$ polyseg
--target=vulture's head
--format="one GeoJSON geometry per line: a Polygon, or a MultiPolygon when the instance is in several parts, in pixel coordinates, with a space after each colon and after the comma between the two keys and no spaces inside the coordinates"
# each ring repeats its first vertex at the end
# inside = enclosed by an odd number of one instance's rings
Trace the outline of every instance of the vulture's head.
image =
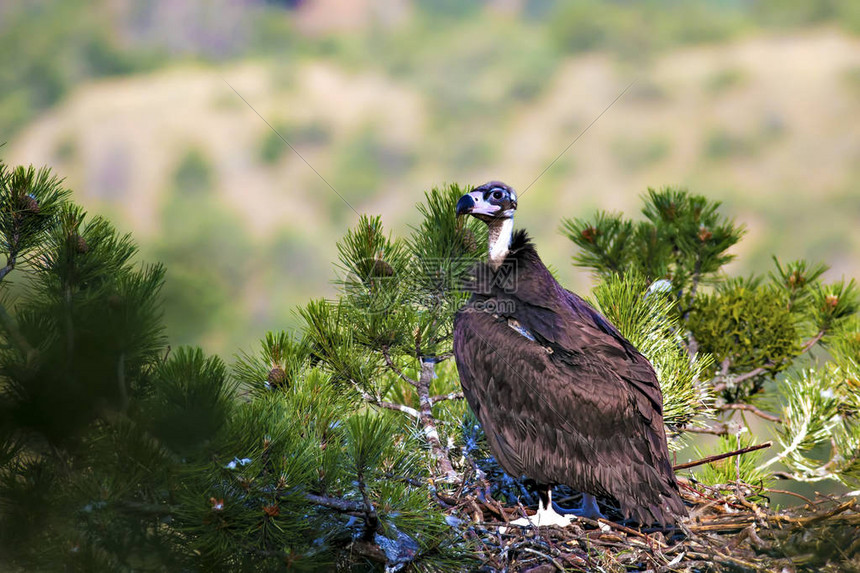
{"type": "Polygon", "coordinates": [[[517,206],[517,196],[514,189],[503,183],[496,181],[491,181],[475,188],[459,199],[456,208],[457,215],[472,215],[486,223],[489,228],[488,236],[489,240],[489,260],[492,265],[497,268],[507,255],[511,241],[513,225],[513,219],[517,206]]]}
{"type": "Polygon", "coordinates": [[[456,207],[457,215],[472,215],[488,224],[497,223],[507,219],[513,219],[514,214],[517,207],[517,195],[513,188],[503,183],[496,181],[491,181],[475,188],[470,192],[460,198],[456,207]]]}

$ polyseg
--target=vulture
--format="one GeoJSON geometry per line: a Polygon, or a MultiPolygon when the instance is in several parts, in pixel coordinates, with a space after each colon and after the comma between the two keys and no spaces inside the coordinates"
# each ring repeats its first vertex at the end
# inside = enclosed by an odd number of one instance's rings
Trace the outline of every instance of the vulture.
{"type": "Polygon", "coordinates": [[[569,525],[573,515],[601,517],[595,496],[615,498],[626,518],[645,524],[671,525],[687,513],[680,496],[668,451],[662,413],[662,395],[654,369],[647,359],[601,314],[580,297],[562,287],[543,264],[525,230],[513,231],[513,218],[518,204],[515,190],[495,180],[477,187],[459,199],[456,208],[457,216],[472,215],[488,225],[489,259],[475,268],[467,289],[472,292],[468,303],[455,314],[453,349],[464,395],[484,430],[491,450],[501,467],[512,477],[524,476],[536,484],[540,507],[534,516],[512,522],[517,525],[569,525]],[[561,483],[583,493],[582,508],[566,511],[551,502],[552,487],[561,483]]]}

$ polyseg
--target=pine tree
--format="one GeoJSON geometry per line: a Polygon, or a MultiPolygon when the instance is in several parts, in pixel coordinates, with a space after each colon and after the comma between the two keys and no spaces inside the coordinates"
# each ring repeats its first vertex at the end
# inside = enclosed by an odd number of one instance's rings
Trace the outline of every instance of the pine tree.
{"type": "MultiPolygon", "coordinates": [[[[752,414],[772,424],[782,450],[745,474],[748,480],[770,475],[780,464],[785,469],[779,475],[802,481],[834,480],[856,487],[860,465],[860,426],[856,417],[860,329],[860,296],[853,280],[824,283],[821,278],[827,267],[801,260],[785,264],[776,259],[771,273],[743,278],[726,276],[722,269],[733,257],[727,251],[743,236],[743,228],[719,213],[719,203],[683,190],[668,188],[658,191],[649,189],[645,199],[644,220],[635,222],[618,214],[599,213],[592,219],[567,219],[563,226],[566,235],[582,250],[574,258],[575,264],[591,269],[604,283],[597,291],[612,289],[613,283],[633,283],[645,298],[660,292],[674,300],[677,325],[667,325],[690,355],[691,362],[703,366],[695,375],[704,402],[713,401],[716,419],[700,419],[705,425],[689,424],[680,428],[726,436],[750,429],[744,418],[737,424],[738,414],[752,414]]],[[[735,447],[737,439],[723,441],[724,447],[735,447]]],[[[676,393],[670,391],[666,399],[670,407],[676,393]]],[[[626,333],[636,342],[637,327],[626,333]]],[[[661,358],[651,357],[658,369],[661,358]]],[[[612,316],[624,325],[624,316],[612,316]]]]}
{"type": "Polygon", "coordinates": [[[439,310],[459,297],[454,287],[466,263],[453,266],[440,253],[465,230],[451,226],[433,243],[419,237],[440,222],[457,190],[435,194],[424,226],[415,230],[414,242],[384,239],[378,219],[365,218],[341,243],[342,262],[353,274],[345,277],[341,301],[316,301],[299,310],[309,323],[302,336],[268,333],[259,352],[242,352],[231,371],[221,360],[190,348],[170,349],[165,340],[159,298],[164,268],[134,264],[135,245],[100,217],[91,218],[69,201],[69,192],[48,171],[0,166],[0,230],[8,263],[0,272],[2,335],[0,398],[0,565],[10,570],[332,570],[469,569],[469,545],[449,526],[431,484],[433,476],[453,477],[447,437],[463,409],[446,417],[445,401],[455,397],[456,377],[444,349],[450,345],[451,321],[439,310]],[[409,267],[418,259],[432,282],[409,267]]]}
{"type": "MultiPolygon", "coordinates": [[[[534,502],[518,476],[506,476],[491,457],[477,422],[464,402],[451,352],[453,315],[466,299],[461,283],[485,251],[486,227],[454,216],[456,200],[466,191],[455,185],[429,191],[419,208],[422,218],[405,238],[386,235],[380,217],[363,216],[338,244],[338,294],[334,300],[314,300],[297,310],[305,325],[300,331],[266,333],[258,349],[240,352],[231,366],[194,348],[170,349],[164,334],[160,300],[164,268],[135,263],[136,245],[100,217],[89,217],[49,171],[0,165],[0,234],[7,265],[0,270],[0,563],[3,570],[340,571],[465,571],[508,567],[558,551],[538,537],[495,555],[481,521],[517,512],[510,505],[534,502]]],[[[721,271],[743,230],[719,213],[719,204],[682,190],[649,191],[642,223],[607,214],[566,222],[565,231],[582,248],[575,261],[598,274],[593,303],[653,362],[663,391],[665,420],[673,448],[693,431],[720,434],[719,452],[760,442],[736,417],[750,413],[772,422],[781,447],[768,459],[750,455],[706,467],[698,479],[721,485],[786,476],[805,481],[833,479],[854,487],[860,482],[860,324],[854,281],[824,284],[821,265],[777,262],[769,276],[726,278],[721,271]]],[[[583,563],[619,565],[592,552],[583,563]]]]}

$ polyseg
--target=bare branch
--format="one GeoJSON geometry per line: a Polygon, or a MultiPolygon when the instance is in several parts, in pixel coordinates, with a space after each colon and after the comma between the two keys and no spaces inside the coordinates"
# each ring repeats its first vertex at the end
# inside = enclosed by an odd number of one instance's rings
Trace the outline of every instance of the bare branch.
{"type": "Polygon", "coordinates": [[[463,392],[453,392],[443,395],[438,395],[429,397],[429,401],[431,406],[443,401],[450,400],[456,400],[465,398],[463,392]]]}
{"type": "Polygon", "coordinates": [[[781,424],[785,424],[783,420],[777,416],[763,411],[753,405],[740,403],[733,403],[731,404],[725,404],[717,406],[717,409],[722,411],[731,410],[737,410],[748,411],[761,418],[770,421],[781,424]]]}
{"type": "Polygon", "coordinates": [[[366,402],[375,405],[379,407],[404,413],[416,419],[420,419],[420,412],[417,410],[406,405],[394,403],[382,400],[379,396],[373,396],[361,388],[354,380],[350,380],[350,381],[356,390],[366,402]]]}
{"type": "Polygon", "coordinates": [[[822,339],[825,334],[825,330],[821,330],[801,347],[801,354],[806,352],[809,350],[817,343],[822,339]]]}
{"type": "Polygon", "coordinates": [[[810,506],[814,506],[816,504],[812,500],[798,493],[780,489],[772,488],[766,488],[765,491],[769,492],[776,493],[793,496],[803,500],[810,506]]]}
{"type": "Polygon", "coordinates": [[[758,376],[766,373],[769,369],[774,367],[774,365],[771,361],[762,366],[758,367],[750,371],[743,374],[739,375],[732,380],[736,384],[758,376]]]}
{"type": "Polygon", "coordinates": [[[6,264],[0,271],[0,282],[15,268],[17,262],[18,250],[17,242],[18,240],[18,234],[16,231],[13,241],[14,245],[10,245],[10,250],[7,256],[6,264]]]}
{"type": "Polygon", "coordinates": [[[751,452],[770,447],[772,446],[772,442],[769,441],[764,443],[743,448],[729,452],[710,456],[705,458],[684,463],[673,466],[673,470],[685,469],[721,460],[727,458],[751,452]]]}
{"type": "Polygon", "coordinates": [[[716,426],[703,427],[687,426],[680,428],[681,431],[695,433],[705,434],[721,436],[730,434],[728,426],[724,423],[716,423],[716,426]]]}
{"type": "Polygon", "coordinates": [[[378,406],[383,408],[401,412],[406,414],[416,419],[420,417],[418,410],[405,405],[379,400],[377,401],[370,401],[374,404],[378,406]]]}

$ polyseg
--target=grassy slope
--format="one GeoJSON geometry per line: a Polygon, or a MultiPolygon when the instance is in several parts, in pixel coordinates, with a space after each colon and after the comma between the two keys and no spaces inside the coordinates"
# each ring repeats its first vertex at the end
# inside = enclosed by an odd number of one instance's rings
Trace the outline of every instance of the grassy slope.
{"type": "MultiPolygon", "coordinates": [[[[476,184],[497,177],[522,190],[634,78],[638,83],[522,197],[519,224],[533,229],[544,257],[570,287],[588,288],[588,277],[568,264],[573,248],[556,232],[561,216],[588,216],[596,209],[634,211],[645,187],[679,183],[725,201],[727,210],[751,229],[739,252],[738,272],[760,270],[772,252],[787,260],[807,256],[834,265],[833,275],[860,276],[860,94],[860,41],[826,29],[790,36],[758,36],[722,46],[677,49],[633,69],[602,53],[569,58],[547,69],[538,95],[494,107],[492,115],[474,120],[469,109],[445,115],[437,87],[368,67],[346,68],[324,59],[289,68],[256,60],[217,68],[183,65],[150,74],[83,84],[57,107],[39,117],[13,139],[3,154],[8,163],[52,164],[91,210],[112,215],[143,244],[145,251],[167,257],[183,238],[165,231],[165,216],[208,218],[215,208],[230,226],[222,240],[241,247],[236,254],[218,250],[200,253],[234,275],[224,297],[240,301],[201,332],[186,335],[213,351],[231,351],[256,339],[262,330],[291,324],[290,307],[329,292],[335,241],[356,217],[300,159],[271,140],[266,126],[224,82],[226,78],[359,211],[379,212],[394,232],[406,233],[424,189],[450,180],[476,184]],[[176,203],[175,171],[189,150],[197,150],[211,172],[205,193],[176,203]]],[[[475,103],[490,102],[497,85],[475,85],[475,103]]]]}

